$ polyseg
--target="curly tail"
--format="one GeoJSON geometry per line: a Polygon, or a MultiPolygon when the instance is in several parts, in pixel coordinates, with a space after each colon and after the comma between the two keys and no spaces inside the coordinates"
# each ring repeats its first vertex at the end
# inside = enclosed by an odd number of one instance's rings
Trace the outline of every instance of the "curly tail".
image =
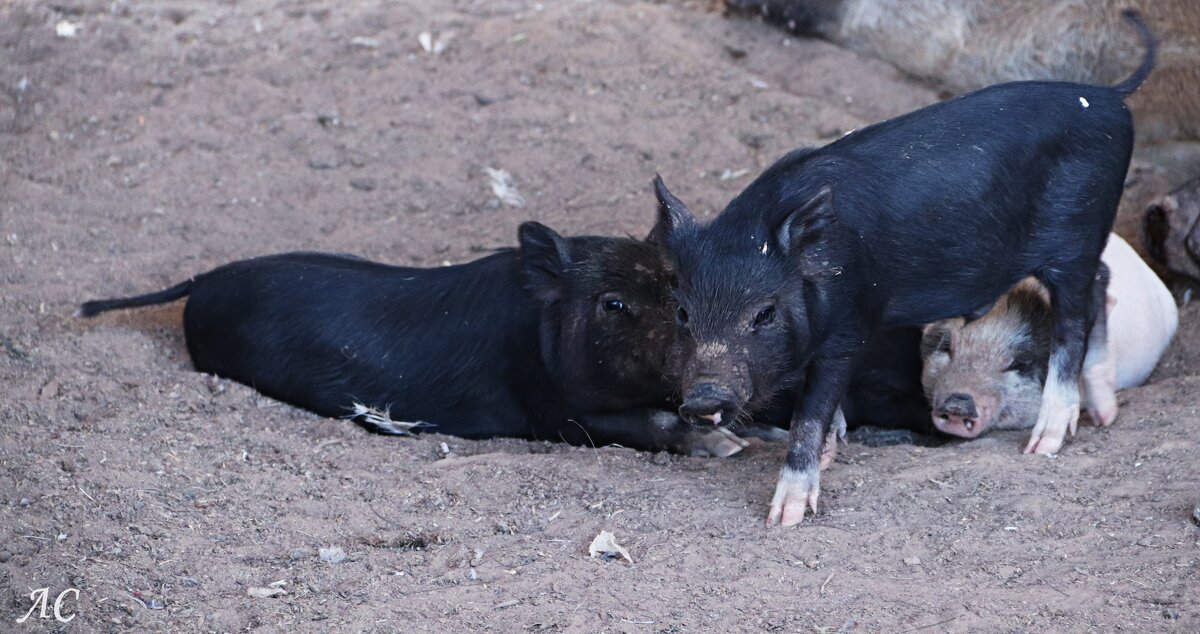
{"type": "Polygon", "coordinates": [[[1156,37],[1142,18],[1139,12],[1133,9],[1127,9],[1122,12],[1122,16],[1136,28],[1146,49],[1146,54],[1141,64],[1133,74],[1122,82],[1112,88],[1124,96],[1130,95],[1138,89],[1151,73],[1156,63],[1158,43],[1156,37]]]}
{"type": "Polygon", "coordinates": [[[95,300],[83,303],[75,314],[79,317],[91,317],[104,312],[117,309],[139,307],[170,302],[182,298],[190,293],[194,280],[190,279],[177,285],[159,292],[126,298],[120,298],[104,300],[95,300]]]}

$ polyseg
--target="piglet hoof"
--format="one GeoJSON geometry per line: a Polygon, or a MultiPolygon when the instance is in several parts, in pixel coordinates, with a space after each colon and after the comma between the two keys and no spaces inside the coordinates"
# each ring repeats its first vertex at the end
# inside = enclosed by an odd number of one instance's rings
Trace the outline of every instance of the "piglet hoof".
{"type": "Polygon", "coordinates": [[[837,450],[838,438],[835,431],[831,430],[823,446],[820,458],[819,470],[824,471],[833,464],[836,458],[837,450]]]}
{"type": "Polygon", "coordinates": [[[1116,366],[1108,362],[1084,372],[1084,396],[1090,418],[1095,425],[1104,427],[1112,424],[1117,417],[1119,410],[1115,389],[1116,383],[1116,366]]]}
{"type": "Polygon", "coordinates": [[[709,456],[722,458],[731,456],[743,450],[749,443],[724,428],[716,428],[702,431],[696,430],[690,434],[684,452],[692,456],[709,456]]]}
{"type": "Polygon", "coordinates": [[[811,508],[812,512],[816,514],[819,491],[819,470],[798,471],[785,466],[781,472],[773,498],[767,520],[767,526],[778,525],[785,527],[793,526],[802,522],[807,508],[811,508]]]}
{"type": "Polygon", "coordinates": [[[841,409],[839,407],[835,413],[834,418],[824,442],[820,459],[819,469],[823,471],[833,464],[836,458],[838,442],[840,441],[845,442],[847,431],[847,423],[841,409]]]}
{"type": "Polygon", "coordinates": [[[1078,404],[1073,404],[1050,398],[1044,398],[1037,422],[1023,453],[1035,453],[1043,455],[1050,455],[1055,454],[1063,447],[1068,432],[1072,435],[1076,432],[1079,416],[1078,404]]]}

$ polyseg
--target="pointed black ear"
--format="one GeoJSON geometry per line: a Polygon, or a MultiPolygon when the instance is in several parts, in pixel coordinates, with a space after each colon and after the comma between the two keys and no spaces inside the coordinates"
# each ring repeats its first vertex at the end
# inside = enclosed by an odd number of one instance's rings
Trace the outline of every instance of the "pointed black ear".
{"type": "Polygon", "coordinates": [[[550,302],[559,299],[563,293],[565,273],[571,262],[567,240],[548,227],[540,223],[531,221],[523,223],[519,226],[519,242],[521,249],[522,268],[525,274],[526,288],[542,301],[550,302]]]}
{"type": "Polygon", "coordinates": [[[775,234],[778,246],[787,255],[796,254],[808,249],[814,249],[820,247],[827,236],[827,231],[836,220],[834,210],[831,189],[826,185],[815,195],[784,217],[775,230],[775,234]]]}
{"type": "Polygon", "coordinates": [[[678,199],[669,191],[660,175],[656,175],[653,183],[659,206],[658,220],[646,241],[665,245],[667,237],[679,229],[694,225],[694,216],[684,203],[678,199]]]}

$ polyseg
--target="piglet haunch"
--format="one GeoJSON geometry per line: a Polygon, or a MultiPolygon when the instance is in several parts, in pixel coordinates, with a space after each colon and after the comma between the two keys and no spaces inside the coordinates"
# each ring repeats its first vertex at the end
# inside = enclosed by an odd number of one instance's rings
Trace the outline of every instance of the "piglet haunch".
{"type": "MultiPolygon", "coordinates": [[[[1030,277],[1001,298],[987,314],[971,322],[958,317],[927,325],[921,346],[924,363],[922,382],[933,409],[932,420],[938,431],[971,439],[991,429],[1026,429],[1035,425],[1047,371],[1053,333],[1053,316],[1046,288],[1030,277]]],[[[1108,311],[1106,333],[1108,361],[1088,369],[1094,374],[1091,386],[1100,391],[1089,400],[1108,412],[1091,412],[1092,422],[1107,423],[1115,416],[1115,391],[1140,385],[1148,378],[1173,337],[1178,323],[1178,312],[1171,293],[1128,243],[1113,233],[1101,258],[1107,270],[1107,283],[1097,295],[1098,309],[1108,311]]]]}

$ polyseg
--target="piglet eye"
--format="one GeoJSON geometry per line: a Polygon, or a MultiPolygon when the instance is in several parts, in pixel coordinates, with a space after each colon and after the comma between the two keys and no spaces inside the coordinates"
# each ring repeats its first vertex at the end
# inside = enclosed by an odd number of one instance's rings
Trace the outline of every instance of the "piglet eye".
{"type": "Polygon", "coordinates": [[[1014,359],[1011,365],[1006,368],[1004,372],[1015,372],[1021,375],[1030,375],[1034,374],[1035,364],[1033,360],[1025,358],[1014,359]]]}
{"type": "Polygon", "coordinates": [[[680,324],[687,325],[689,316],[687,310],[681,306],[677,310],[676,316],[680,324]]]}
{"type": "Polygon", "coordinates": [[[774,321],[776,314],[776,308],[773,306],[766,306],[758,312],[754,319],[754,326],[759,327],[767,325],[774,321]]]}
{"type": "Polygon", "coordinates": [[[609,299],[603,302],[603,306],[606,311],[617,312],[626,310],[626,306],[620,299],[609,299]]]}
{"type": "Polygon", "coordinates": [[[952,353],[951,340],[949,335],[943,335],[938,342],[937,351],[949,355],[952,353]]]}

